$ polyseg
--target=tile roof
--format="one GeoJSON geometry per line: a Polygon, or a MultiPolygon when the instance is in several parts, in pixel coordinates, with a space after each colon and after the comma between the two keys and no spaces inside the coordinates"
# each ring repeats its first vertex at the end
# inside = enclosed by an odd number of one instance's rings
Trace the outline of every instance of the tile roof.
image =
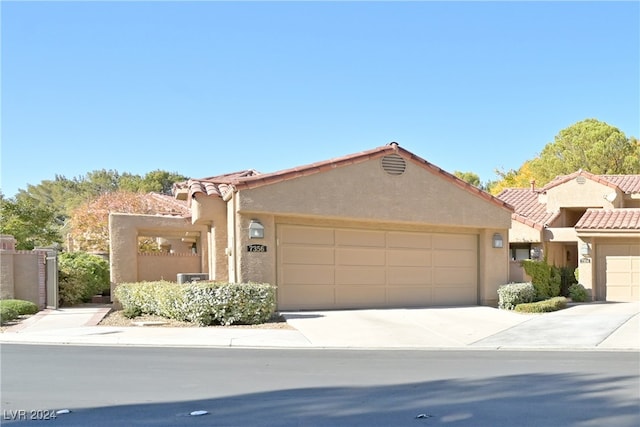
{"type": "Polygon", "coordinates": [[[547,212],[545,204],[539,202],[539,191],[528,189],[512,189],[504,189],[497,197],[514,207],[515,211],[512,215],[512,219],[539,230],[543,229],[545,225],[549,223],[556,218],[559,212],[547,212]]]}
{"type": "Polygon", "coordinates": [[[174,184],[173,189],[174,194],[179,190],[187,190],[190,198],[199,193],[205,194],[209,196],[215,196],[222,197],[227,193],[232,190],[231,184],[235,182],[239,179],[253,176],[261,174],[257,171],[252,169],[249,169],[211,177],[196,179],[190,179],[186,181],[174,184]]]}
{"type": "Polygon", "coordinates": [[[552,188],[569,181],[579,176],[583,176],[591,180],[613,188],[618,188],[623,192],[629,194],[636,193],[640,193],[640,175],[596,175],[586,171],[580,170],[568,175],[560,175],[556,177],[542,188],[541,191],[545,191],[552,188]]]}
{"type": "Polygon", "coordinates": [[[146,201],[151,207],[151,209],[160,215],[173,216],[178,216],[187,218],[191,217],[191,211],[188,205],[185,201],[179,200],[171,196],[158,193],[147,193],[145,196],[146,201]]]}
{"type": "Polygon", "coordinates": [[[238,190],[254,188],[325,171],[348,165],[355,164],[382,157],[394,153],[418,163],[422,167],[461,188],[503,208],[514,211],[510,205],[445,171],[410,152],[402,148],[397,143],[393,142],[384,146],[344,156],[276,172],[264,174],[259,173],[253,170],[230,174],[204,179],[188,181],[190,194],[193,195],[199,192],[210,195],[223,196],[234,188],[238,190]]]}
{"type": "MultiPolygon", "coordinates": [[[[640,193],[640,175],[596,175],[586,171],[580,170],[571,174],[558,176],[538,191],[528,188],[504,190],[496,197],[515,207],[515,211],[512,215],[512,219],[534,228],[540,230],[557,218],[560,212],[547,212],[546,205],[538,201],[539,194],[581,176],[609,187],[619,189],[625,193],[630,194],[640,193]]],[[[636,217],[634,213],[635,209],[616,209],[612,210],[596,209],[589,209],[577,224],[575,228],[590,229],[634,229],[631,225],[636,217]]]]}
{"type": "Polygon", "coordinates": [[[614,184],[623,192],[629,194],[640,193],[640,174],[636,175],[601,175],[599,176],[614,184]]]}
{"type": "Polygon", "coordinates": [[[640,230],[640,208],[612,209],[607,210],[603,209],[592,209],[587,210],[575,226],[579,230],[640,230]]]}

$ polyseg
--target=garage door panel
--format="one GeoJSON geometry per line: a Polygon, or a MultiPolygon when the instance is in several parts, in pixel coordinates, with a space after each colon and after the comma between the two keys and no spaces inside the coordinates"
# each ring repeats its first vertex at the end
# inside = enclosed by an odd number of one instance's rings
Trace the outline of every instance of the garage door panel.
{"type": "Polygon", "coordinates": [[[336,265],[371,266],[384,266],[386,258],[385,251],[382,249],[356,249],[336,248],[336,265]]]}
{"type": "Polygon", "coordinates": [[[476,284],[476,270],[469,268],[437,268],[434,270],[433,279],[434,283],[440,285],[449,285],[454,286],[459,285],[472,284],[476,284]]]}
{"type": "Polygon", "coordinates": [[[387,247],[391,248],[428,249],[432,248],[432,237],[428,234],[422,234],[403,232],[389,232],[387,238],[387,247]]]}
{"type": "Polygon", "coordinates": [[[433,304],[432,297],[432,288],[428,287],[411,287],[395,286],[387,289],[387,299],[392,306],[415,307],[419,307],[431,305],[433,304]]]}
{"type": "Polygon", "coordinates": [[[310,265],[315,264],[328,265],[332,265],[335,263],[334,256],[334,249],[331,247],[327,248],[323,247],[301,246],[296,245],[283,248],[282,251],[282,257],[286,260],[286,264],[301,264],[310,265]]]}
{"type": "Polygon", "coordinates": [[[384,267],[373,268],[371,267],[365,268],[359,267],[361,268],[355,267],[349,268],[337,267],[335,271],[335,279],[336,285],[361,285],[365,286],[372,285],[379,285],[384,286],[386,282],[386,272],[384,267]]]}
{"type": "Polygon", "coordinates": [[[328,229],[313,227],[286,226],[278,230],[281,242],[289,244],[318,245],[334,245],[334,234],[332,229],[328,229]]]}
{"type": "Polygon", "coordinates": [[[321,286],[330,285],[334,285],[334,271],[333,266],[292,265],[283,267],[281,280],[285,285],[292,284],[310,284],[321,286]]]}
{"type": "Polygon", "coordinates": [[[335,288],[336,302],[336,308],[357,308],[382,307],[386,305],[386,294],[384,286],[372,286],[365,289],[357,286],[341,286],[335,288]]]}
{"type": "Polygon", "coordinates": [[[375,247],[380,247],[384,248],[386,246],[385,239],[385,233],[380,231],[360,230],[345,230],[337,229],[335,232],[336,245],[341,246],[375,247]]]}
{"type": "MultiPolygon", "coordinates": [[[[605,269],[598,274],[599,280],[599,287],[604,286],[606,294],[606,300],[626,302],[631,301],[640,301],[640,245],[628,244],[602,244],[597,246],[598,260],[597,265],[599,269],[605,269]]],[[[599,294],[602,298],[601,290],[599,294]]]]}
{"type": "Polygon", "coordinates": [[[472,296],[472,293],[470,287],[458,287],[449,286],[445,287],[433,287],[433,304],[442,306],[445,305],[473,305],[477,304],[476,298],[472,296]]]}
{"type": "Polygon", "coordinates": [[[433,264],[438,266],[453,267],[475,267],[476,263],[476,258],[475,253],[467,251],[444,250],[440,251],[434,252],[433,257],[433,264]]]}
{"type": "Polygon", "coordinates": [[[419,232],[343,229],[326,228],[315,234],[316,227],[278,225],[278,305],[288,309],[301,308],[352,308],[475,304],[477,300],[477,235],[450,235],[419,232]],[[296,300],[301,303],[296,307],[296,300]]]}
{"type": "Polygon", "coordinates": [[[388,283],[395,288],[396,285],[413,285],[428,286],[431,284],[432,270],[431,268],[419,267],[406,267],[400,268],[390,267],[388,270],[388,283]]]}
{"type": "Polygon", "coordinates": [[[387,264],[390,266],[405,266],[409,267],[416,266],[422,266],[426,267],[431,265],[431,251],[427,250],[403,250],[396,249],[387,251],[387,264]]]}
{"type": "Polygon", "coordinates": [[[458,250],[465,249],[471,251],[475,251],[477,246],[476,236],[472,235],[449,235],[433,234],[433,249],[449,249],[458,250]]]}
{"type": "Polygon", "coordinates": [[[335,301],[334,289],[331,287],[296,285],[278,289],[278,305],[281,310],[292,309],[313,309],[330,307],[334,305],[335,301]]]}

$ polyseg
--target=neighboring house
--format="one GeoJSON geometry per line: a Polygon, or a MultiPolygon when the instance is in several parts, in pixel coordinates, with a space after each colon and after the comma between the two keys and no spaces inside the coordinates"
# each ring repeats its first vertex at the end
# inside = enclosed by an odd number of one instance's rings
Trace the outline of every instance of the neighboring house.
{"type": "Polygon", "coordinates": [[[189,234],[195,241],[201,269],[213,280],[234,282],[264,282],[277,285],[278,310],[497,304],[497,288],[508,281],[508,249],[506,243],[513,210],[508,204],[453,176],[396,144],[391,144],[371,150],[274,173],[263,174],[250,170],[202,179],[192,179],[174,187],[175,198],[189,202],[191,219],[121,215],[110,215],[112,283],[135,281],[136,235],[170,232],[189,234]]]}
{"type": "Polygon", "coordinates": [[[569,175],[559,176],[541,189],[536,189],[533,184],[529,189],[506,189],[497,197],[513,206],[512,225],[509,235],[509,245],[511,262],[511,281],[521,281],[523,276],[518,261],[529,258],[534,259],[546,258],[549,264],[579,269],[579,282],[590,290],[594,299],[600,301],[640,301],[640,175],[596,175],[581,170],[569,175]]]}

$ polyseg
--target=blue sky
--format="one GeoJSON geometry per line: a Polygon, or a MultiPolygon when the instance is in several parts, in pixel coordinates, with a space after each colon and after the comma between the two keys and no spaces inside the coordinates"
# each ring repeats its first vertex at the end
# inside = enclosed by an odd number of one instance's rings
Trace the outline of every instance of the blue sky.
{"type": "Polygon", "coordinates": [[[61,175],[72,178],[100,168],[140,174],[162,169],[198,178],[249,168],[270,172],[374,148],[392,141],[448,171],[473,171],[484,181],[496,179],[495,168],[514,169],[535,156],[562,129],[586,118],[597,118],[621,129],[628,136],[640,136],[640,3],[636,2],[69,2],[1,2],[2,33],[2,105],[1,190],[11,197],[21,188],[61,175]]]}

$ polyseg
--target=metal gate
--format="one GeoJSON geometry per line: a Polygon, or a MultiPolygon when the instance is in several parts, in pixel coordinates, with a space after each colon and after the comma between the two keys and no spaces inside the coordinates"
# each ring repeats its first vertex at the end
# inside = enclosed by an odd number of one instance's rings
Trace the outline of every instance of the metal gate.
{"type": "Polygon", "coordinates": [[[55,250],[47,249],[46,254],[46,261],[45,265],[46,269],[46,280],[45,284],[46,288],[46,307],[50,309],[58,309],[58,268],[57,251],[55,250]]]}

